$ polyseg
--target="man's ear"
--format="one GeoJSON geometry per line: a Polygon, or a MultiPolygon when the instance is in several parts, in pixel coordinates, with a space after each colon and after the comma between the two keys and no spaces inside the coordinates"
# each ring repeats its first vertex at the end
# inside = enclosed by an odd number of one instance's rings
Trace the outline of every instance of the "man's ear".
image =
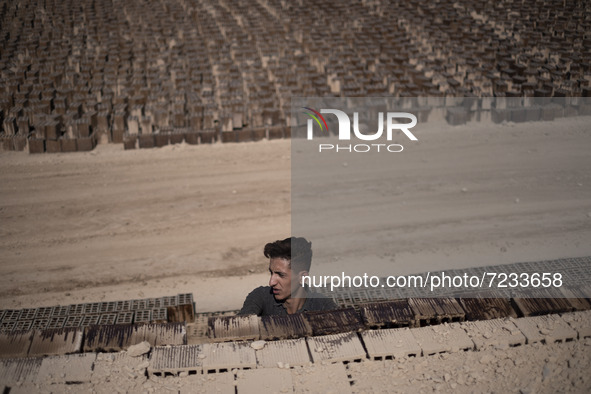
{"type": "Polygon", "coordinates": [[[300,271],[299,275],[298,273],[298,278],[300,286],[304,285],[303,284],[303,277],[305,276],[309,276],[309,272],[304,270],[305,271],[300,271]]]}

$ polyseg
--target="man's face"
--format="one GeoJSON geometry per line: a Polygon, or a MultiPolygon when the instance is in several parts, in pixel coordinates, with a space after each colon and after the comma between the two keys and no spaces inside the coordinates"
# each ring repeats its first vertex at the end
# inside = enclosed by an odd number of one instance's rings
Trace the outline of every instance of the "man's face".
{"type": "Polygon", "coordinates": [[[290,261],[282,258],[271,258],[269,265],[270,276],[269,285],[272,289],[274,297],[278,301],[282,301],[290,298],[292,289],[291,285],[292,277],[292,272],[290,266],[290,261]]]}

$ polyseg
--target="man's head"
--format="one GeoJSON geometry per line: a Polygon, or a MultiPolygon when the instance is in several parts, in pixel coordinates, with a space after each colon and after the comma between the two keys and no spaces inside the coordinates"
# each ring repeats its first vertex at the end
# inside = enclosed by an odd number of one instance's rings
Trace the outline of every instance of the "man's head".
{"type": "Polygon", "coordinates": [[[291,237],[286,239],[266,244],[264,250],[264,256],[270,259],[269,268],[271,277],[269,283],[273,290],[273,294],[277,300],[284,300],[291,297],[292,293],[298,290],[300,286],[301,277],[308,274],[310,268],[312,256],[311,242],[309,242],[304,238],[291,237]]]}

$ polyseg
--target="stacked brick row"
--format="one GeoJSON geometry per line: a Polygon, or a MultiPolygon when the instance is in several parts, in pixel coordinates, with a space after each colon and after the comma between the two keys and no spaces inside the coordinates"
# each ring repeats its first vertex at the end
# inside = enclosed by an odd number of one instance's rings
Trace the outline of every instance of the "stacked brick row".
{"type": "Polygon", "coordinates": [[[173,319],[178,309],[189,309],[193,312],[193,301],[192,294],[181,294],[174,296],[123,301],[76,304],[62,306],[32,308],[16,310],[0,310],[0,332],[6,333],[30,330],[36,330],[87,327],[95,325],[102,325],[152,323],[166,322],[173,319]]]}
{"type": "MultiPolygon", "coordinates": [[[[408,2],[397,0],[315,2],[313,7],[302,1],[261,0],[256,2],[245,0],[163,0],[148,4],[142,0],[72,1],[0,0],[0,139],[4,150],[23,150],[28,146],[30,153],[88,151],[101,142],[124,143],[127,149],[156,147],[185,141],[189,144],[256,140],[269,137],[269,130],[290,125],[290,98],[294,96],[495,97],[574,97],[591,95],[591,22],[588,17],[591,5],[584,1],[490,2],[486,1],[418,0],[408,2]]],[[[273,136],[289,137],[285,130],[273,136]]]]}

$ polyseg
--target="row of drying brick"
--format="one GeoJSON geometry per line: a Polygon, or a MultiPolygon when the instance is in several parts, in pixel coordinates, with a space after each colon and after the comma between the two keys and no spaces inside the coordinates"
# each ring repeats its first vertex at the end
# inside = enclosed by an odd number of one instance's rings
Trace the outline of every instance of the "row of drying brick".
{"type": "Polygon", "coordinates": [[[177,129],[170,132],[162,132],[151,134],[124,134],[123,139],[124,149],[147,148],[161,147],[185,142],[192,145],[201,144],[210,144],[219,141],[224,143],[233,142],[240,142],[259,141],[263,139],[271,140],[275,139],[290,138],[291,135],[289,127],[270,127],[268,128],[246,128],[227,131],[204,130],[200,131],[190,131],[182,129],[177,129]]]}
{"type": "MultiPolygon", "coordinates": [[[[591,287],[589,283],[589,274],[591,267],[591,256],[585,257],[567,258],[539,261],[493,265],[463,269],[454,269],[418,274],[413,276],[422,278],[420,284],[428,282],[428,276],[440,276],[444,274],[448,276],[461,276],[465,275],[481,277],[487,273],[494,275],[512,275],[533,274],[541,272],[554,272],[560,274],[563,282],[561,287],[530,286],[521,288],[509,286],[499,286],[495,288],[468,288],[442,287],[432,291],[427,287],[420,286],[402,287],[338,287],[332,290],[328,287],[319,287],[314,290],[334,299],[341,307],[356,307],[362,303],[409,298],[433,297],[464,298],[486,297],[499,298],[584,298],[589,299],[591,295],[591,287]]],[[[386,283],[388,278],[382,277],[379,282],[386,283]]],[[[560,313],[555,311],[550,313],[560,313]]]]}
{"type": "MultiPolygon", "coordinates": [[[[259,317],[254,315],[238,316],[222,316],[210,317],[207,322],[208,328],[206,341],[218,342],[251,339],[261,339],[268,340],[306,337],[378,328],[419,327],[444,323],[481,320],[510,317],[531,316],[587,310],[591,308],[591,304],[587,298],[519,298],[510,299],[500,298],[417,298],[361,304],[357,308],[344,308],[333,311],[313,312],[282,316],[267,316],[259,317]]],[[[197,319],[198,325],[204,322],[197,319]]]]}
{"type": "Polygon", "coordinates": [[[67,328],[47,330],[31,330],[0,334],[0,358],[12,358],[35,357],[53,355],[60,355],[84,352],[109,351],[121,351],[127,349],[131,346],[146,341],[152,346],[167,345],[179,345],[186,344],[186,323],[153,323],[133,325],[121,325],[93,326],[82,328],[67,328]]]}
{"type": "Polygon", "coordinates": [[[52,329],[74,327],[84,327],[94,325],[131,324],[135,323],[193,321],[194,319],[193,295],[188,293],[165,297],[122,301],[76,304],[72,305],[22,309],[18,310],[0,310],[0,332],[8,332],[33,329],[52,329]]]}
{"type": "Polygon", "coordinates": [[[352,362],[367,359],[377,360],[413,356],[426,356],[439,353],[467,350],[481,350],[490,346],[501,348],[541,342],[545,343],[580,339],[591,336],[591,312],[585,311],[556,315],[549,315],[516,319],[510,318],[446,324],[435,326],[415,328],[397,328],[344,333],[267,342],[258,346],[258,342],[245,341],[178,346],[156,347],[152,353],[148,373],[156,375],[177,374],[183,371],[196,374],[228,371],[234,368],[244,369],[298,366],[314,363],[352,362]]]}
{"type": "MultiPolygon", "coordinates": [[[[361,305],[358,313],[354,308],[280,316],[214,316],[205,321],[208,325],[209,332],[197,329],[188,343],[212,342],[211,343],[243,340],[303,338],[313,336],[332,335],[349,332],[360,332],[366,329],[396,327],[413,327],[469,320],[480,320],[504,317],[515,318],[518,314],[524,316],[555,312],[589,309],[589,303],[584,299],[522,299],[512,300],[493,298],[489,299],[410,299],[361,305]]],[[[145,339],[152,345],[165,344],[183,344],[188,342],[184,322],[182,330],[174,324],[111,325],[45,330],[20,331],[0,334],[1,348],[0,358],[21,357],[45,354],[59,354],[102,350],[113,351],[122,350],[145,339]]],[[[177,321],[187,321],[185,314],[180,314],[177,321]]],[[[205,322],[199,317],[196,326],[205,322]]]]}
{"type": "MultiPolygon", "coordinates": [[[[271,127],[267,128],[247,128],[221,132],[213,130],[192,131],[188,129],[176,129],[149,134],[130,134],[126,132],[112,130],[111,142],[122,142],[125,150],[140,148],[154,148],[183,143],[194,145],[201,144],[209,144],[219,141],[224,143],[233,142],[244,142],[290,138],[291,132],[290,127],[271,127]]],[[[22,134],[18,134],[11,136],[4,135],[0,137],[3,151],[24,151],[28,145],[29,153],[62,153],[90,151],[94,149],[98,143],[97,134],[93,133],[90,137],[74,138],[63,136],[55,140],[39,138],[32,136],[28,137],[22,134]]]]}
{"type": "Polygon", "coordinates": [[[30,320],[7,320],[0,322],[0,332],[4,333],[16,331],[35,330],[83,327],[95,325],[134,324],[156,322],[168,322],[168,308],[156,308],[158,309],[96,314],[43,317],[37,317],[30,320]]]}
{"type": "MultiPolygon", "coordinates": [[[[236,370],[267,370],[279,375],[293,367],[314,365],[325,366],[334,364],[337,369],[350,362],[429,356],[434,354],[484,350],[491,347],[501,349],[535,343],[548,343],[573,341],[591,337],[591,311],[513,319],[496,319],[488,321],[453,323],[432,327],[373,330],[285,340],[261,343],[248,341],[194,345],[158,346],[152,348],[150,356],[130,357],[127,353],[105,354],[88,353],[62,356],[0,360],[0,383],[17,389],[32,384],[78,384],[91,383],[103,378],[118,379],[108,374],[126,372],[134,377],[149,375],[149,379],[156,383],[160,377],[214,374],[209,380],[223,379],[223,374],[232,381],[234,374],[225,372],[236,370]]],[[[238,372],[239,377],[249,375],[249,371],[238,372]]]]}
{"type": "Polygon", "coordinates": [[[91,314],[111,312],[120,312],[141,310],[180,305],[189,304],[193,304],[193,295],[189,293],[172,296],[168,296],[157,298],[138,299],[132,300],[90,303],[76,304],[61,306],[57,306],[11,310],[0,310],[0,321],[7,318],[14,319],[31,319],[41,317],[61,316],[91,314]]]}
{"type": "MultiPolygon", "coordinates": [[[[591,105],[588,104],[563,106],[556,104],[550,104],[542,106],[536,106],[513,108],[506,108],[502,109],[492,108],[490,112],[490,119],[493,123],[512,122],[516,123],[546,121],[551,121],[562,117],[585,116],[591,115],[591,105]]],[[[488,115],[478,112],[469,112],[466,108],[460,107],[448,109],[446,116],[447,124],[456,125],[464,124],[473,118],[481,122],[487,118],[482,115],[488,115]]]]}

